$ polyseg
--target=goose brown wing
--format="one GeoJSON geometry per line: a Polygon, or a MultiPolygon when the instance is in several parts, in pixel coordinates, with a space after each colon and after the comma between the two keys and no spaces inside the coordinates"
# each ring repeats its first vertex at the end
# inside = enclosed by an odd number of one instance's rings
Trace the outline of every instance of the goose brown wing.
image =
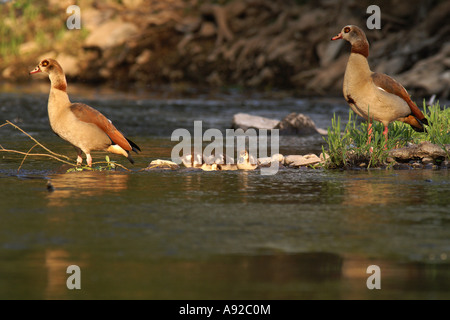
{"type": "Polygon", "coordinates": [[[384,74],[374,72],[371,76],[374,84],[387,92],[398,96],[404,100],[407,103],[411,110],[412,115],[423,123],[428,125],[428,122],[424,115],[414,102],[411,99],[405,88],[398,82],[392,78],[384,74]]]}
{"type": "Polygon", "coordinates": [[[87,105],[82,103],[74,103],[70,105],[70,109],[79,120],[88,123],[94,124],[104,132],[106,133],[113,143],[118,145],[122,148],[127,151],[131,151],[133,149],[129,142],[119,130],[113,125],[111,121],[98,111],[87,105]]]}

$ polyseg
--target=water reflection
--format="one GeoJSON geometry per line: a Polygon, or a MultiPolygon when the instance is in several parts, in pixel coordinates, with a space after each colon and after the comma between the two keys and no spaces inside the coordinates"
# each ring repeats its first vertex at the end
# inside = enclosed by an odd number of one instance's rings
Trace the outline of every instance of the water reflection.
{"type": "MultiPolygon", "coordinates": [[[[381,205],[422,204],[426,199],[425,195],[440,194],[440,185],[433,184],[433,179],[437,178],[437,172],[430,170],[423,170],[413,173],[408,170],[388,173],[379,171],[360,174],[346,173],[346,180],[341,184],[344,191],[342,200],[342,204],[356,206],[381,205]]],[[[448,175],[448,172],[444,171],[443,176],[448,175]]]]}
{"type": "Polygon", "coordinates": [[[70,292],[67,286],[66,282],[71,273],[67,274],[67,268],[71,265],[75,265],[79,266],[81,270],[86,270],[87,264],[79,256],[75,261],[71,256],[69,251],[62,249],[46,249],[44,253],[45,266],[47,273],[47,281],[44,293],[44,299],[60,299],[69,298],[69,294],[70,292]]]}
{"type": "Polygon", "coordinates": [[[51,175],[51,180],[50,181],[54,188],[54,191],[48,193],[47,197],[49,201],[48,204],[51,207],[61,207],[70,205],[74,201],[78,201],[86,197],[99,196],[113,192],[116,193],[127,189],[127,185],[130,175],[123,173],[88,172],[75,172],[77,173],[51,175]]]}
{"type": "MultiPolygon", "coordinates": [[[[385,205],[397,203],[401,201],[401,196],[398,195],[401,191],[398,184],[393,183],[390,181],[377,181],[366,177],[361,179],[357,178],[344,183],[343,185],[344,193],[342,204],[345,205],[359,206],[376,205],[385,205]]],[[[409,199],[410,201],[414,199],[409,199]]]]}
{"type": "MultiPolygon", "coordinates": [[[[82,289],[77,293],[79,298],[90,296],[117,299],[375,299],[406,299],[410,297],[419,298],[448,298],[449,282],[447,270],[448,264],[439,265],[414,263],[401,264],[385,260],[375,260],[359,256],[344,256],[327,252],[315,252],[291,254],[272,252],[271,254],[251,255],[224,255],[214,256],[204,260],[161,260],[157,263],[148,260],[137,263],[136,259],[116,260],[113,265],[110,261],[103,261],[94,255],[86,256],[88,264],[81,268],[88,276],[83,276],[82,289]],[[381,290],[368,290],[366,283],[371,273],[366,273],[369,265],[378,265],[381,271],[381,290]]],[[[77,297],[67,289],[65,269],[70,262],[66,252],[52,252],[45,255],[50,266],[48,274],[47,297],[77,297]]]]}
{"type": "Polygon", "coordinates": [[[247,171],[242,171],[239,176],[239,181],[238,188],[239,192],[241,195],[241,199],[242,203],[248,203],[249,189],[249,174],[252,174],[247,171]]]}
{"type": "Polygon", "coordinates": [[[256,193],[261,192],[260,188],[267,189],[271,189],[270,183],[265,185],[259,185],[258,181],[259,171],[247,171],[243,170],[229,171],[204,171],[196,169],[181,169],[180,172],[181,181],[174,180],[170,180],[173,184],[172,189],[178,188],[178,184],[182,184],[179,189],[183,194],[178,196],[186,197],[190,200],[196,199],[203,202],[248,203],[253,201],[252,196],[256,193]]]}

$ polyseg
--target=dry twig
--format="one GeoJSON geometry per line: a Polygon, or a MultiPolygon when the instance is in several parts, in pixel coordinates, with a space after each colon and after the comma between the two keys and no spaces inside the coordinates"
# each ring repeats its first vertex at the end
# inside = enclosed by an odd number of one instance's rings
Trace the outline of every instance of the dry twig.
{"type": "Polygon", "coordinates": [[[66,158],[64,159],[70,160],[70,158],[64,155],[61,155],[53,152],[44,146],[35,139],[30,135],[23,130],[21,128],[7,120],[5,124],[8,124],[12,126],[16,129],[20,131],[26,135],[37,144],[43,148],[45,150],[51,154],[56,156],[59,157],[66,158]]]}

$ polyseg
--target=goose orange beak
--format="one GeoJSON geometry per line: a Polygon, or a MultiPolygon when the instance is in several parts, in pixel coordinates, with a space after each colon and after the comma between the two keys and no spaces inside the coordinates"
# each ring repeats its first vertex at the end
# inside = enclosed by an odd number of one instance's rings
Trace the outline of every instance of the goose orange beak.
{"type": "Polygon", "coordinates": [[[331,38],[331,40],[334,40],[343,39],[342,33],[339,33],[339,34],[331,38]]]}

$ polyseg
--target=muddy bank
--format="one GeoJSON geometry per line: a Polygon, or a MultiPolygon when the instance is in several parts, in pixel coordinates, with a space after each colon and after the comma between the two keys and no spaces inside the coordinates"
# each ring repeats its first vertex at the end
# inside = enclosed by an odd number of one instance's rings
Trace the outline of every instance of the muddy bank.
{"type": "MultiPolygon", "coordinates": [[[[126,0],[128,1],[77,2],[81,10],[82,30],[66,30],[57,37],[50,37],[46,46],[39,45],[36,35],[39,31],[39,24],[33,27],[34,33],[25,38],[19,48],[17,57],[2,60],[0,74],[4,80],[22,80],[28,77],[24,70],[36,64],[40,57],[53,57],[59,59],[71,80],[83,82],[101,82],[113,84],[133,84],[154,85],[172,83],[183,83],[215,87],[232,86],[266,89],[275,88],[291,89],[303,94],[315,95],[340,94],[349,47],[345,41],[331,42],[330,38],[338,33],[345,24],[356,24],[365,28],[368,16],[366,9],[374,1],[279,1],[245,0],[226,1],[174,0],[163,1],[149,0],[126,0]]],[[[366,30],[371,45],[370,62],[373,70],[390,74],[403,83],[411,93],[419,98],[436,94],[440,100],[450,97],[450,26],[448,22],[450,3],[443,1],[429,1],[414,5],[405,0],[395,2],[379,1],[381,12],[381,30],[366,30]]],[[[48,0],[57,15],[50,20],[65,23],[68,16],[65,12],[67,4],[48,0]]]]}

